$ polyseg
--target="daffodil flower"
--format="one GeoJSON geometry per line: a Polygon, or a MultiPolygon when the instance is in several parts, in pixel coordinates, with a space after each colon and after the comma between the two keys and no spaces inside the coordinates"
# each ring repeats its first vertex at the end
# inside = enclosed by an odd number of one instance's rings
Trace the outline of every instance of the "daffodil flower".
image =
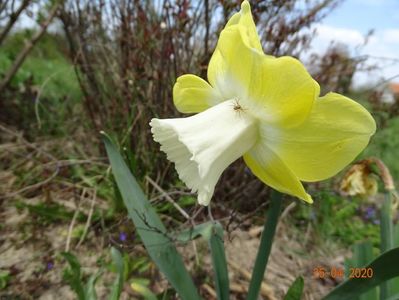
{"type": "Polygon", "coordinates": [[[244,1],[241,6],[241,11],[232,16],[222,32],[208,67],[208,82],[194,75],[189,74],[179,77],[173,89],[173,98],[176,108],[183,113],[198,113],[186,118],[162,119],[152,119],[150,123],[154,140],[161,144],[161,149],[174,164],[181,180],[198,195],[198,202],[203,205],[208,205],[213,195],[216,183],[224,170],[242,155],[246,164],[261,181],[278,191],[292,195],[312,204],[312,197],[306,193],[301,181],[319,181],[333,176],[349,163],[364,149],[375,130],[375,123],[372,117],[362,106],[346,97],[335,93],[331,93],[319,98],[320,87],[297,59],[290,57],[275,58],[264,54],[251,13],[249,2],[244,1]]]}

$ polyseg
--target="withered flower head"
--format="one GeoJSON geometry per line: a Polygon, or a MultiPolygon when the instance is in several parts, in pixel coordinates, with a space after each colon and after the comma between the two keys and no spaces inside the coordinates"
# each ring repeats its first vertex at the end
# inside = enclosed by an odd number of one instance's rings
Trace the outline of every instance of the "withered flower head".
{"type": "Polygon", "coordinates": [[[355,196],[368,197],[376,194],[378,189],[378,183],[376,177],[372,172],[370,167],[369,160],[362,160],[351,167],[346,173],[340,185],[340,190],[344,195],[355,196]]]}

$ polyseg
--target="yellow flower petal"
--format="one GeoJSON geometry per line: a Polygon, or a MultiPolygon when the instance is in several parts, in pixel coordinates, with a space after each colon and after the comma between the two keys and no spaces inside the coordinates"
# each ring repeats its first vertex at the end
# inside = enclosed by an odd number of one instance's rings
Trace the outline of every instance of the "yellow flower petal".
{"type": "Polygon", "coordinates": [[[310,75],[299,61],[290,57],[275,58],[267,56],[247,46],[244,41],[246,27],[235,25],[227,28],[221,34],[216,51],[220,54],[218,61],[211,61],[208,78],[212,86],[220,92],[224,99],[237,98],[242,106],[248,110],[261,120],[284,127],[291,127],[299,125],[308,117],[315,101],[319,95],[320,88],[318,84],[310,75]]]}
{"type": "Polygon", "coordinates": [[[307,119],[312,109],[314,102],[319,97],[320,88],[318,84],[310,75],[305,68],[297,59],[290,57],[283,57],[272,59],[263,56],[254,60],[254,64],[252,71],[250,84],[247,88],[249,95],[249,104],[257,113],[259,118],[271,123],[275,123],[283,127],[292,127],[300,124],[307,119]]]}
{"type": "MultiPolygon", "coordinates": [[[[214,88],[217,84],[217,80],[224,80],[219,74],[225,74],[229,67],[230,58],[224,56],[233,51],[240,53],[243,50],[242,45],[238,45],[231,34],[224,34],[224,32],[237,32],[240,27],[242,36],[239,37],[244,45],[248,48],[263,54],[262,48],[255,24],[253,20],[250,8],[250,5],[248,1],[243,1],[240,12],[237,13],[232,16],[223,30],[221,34],[215,50],[208,65],[208,80],[214,88]],[[236,49],[237,45],[240,50],[236,49]]],[[[233,93],[224,93],[223,95],[228,100],[233,93]]]]}
{"type": "Polygon", "coordinates": [[[221,97],[206,81],[195,75],[188,74],[179,77],[176,82],[173,88],[173,100],[176,107],[180,112],[185,113],[194,113],[201,112],[214,105],[222,101],[221,97]]]}
{"type": "Polygon", "coordinates": [[[289,194],[297,197],[309,203],[313,202],[311,195],[307,194],[302,184],[292,171],[287,166],[270,148],[268,148],[264,142],[260,142],[248,152],[244,156],[244,161],[251,170],[261,181],[280,192],[289,194]]]}
{"type": "Polygon", "coordinates": [[[333,176],[353,160],[367,145],[376,128],[375,122],[367,110],[355,101],[341,95],[334,93],[330,93],[325,96],[317,100],[308,120],[296,128],[284,129],[279,128],[274,128],[267,124],[262,124],[261,134],[263,139],[267,140],[268,146],[277,153],[296,175],[300,180],[307,181],[319,181],[333,176]]]}
{"type": "Polygon", "coordinates": [[[234,14],[230,19],[224,28],[235,25],[241,25],[245,27],[245,34],[247,45],[252,48],[256,49],[263,53],[262,47],[260,41],[255,24],[252,17],[250,5],[248,1],[242,1],[241,8],[240,12],[234,14]]]}
{"type": "Polygon", "coordinates": [[[238,25],[234,25],[223,30],[221,34],[215,51],[209,64],[208,71],[208,80],[213,87],[218,90],[224,99],[231,99],[237,97],[238,95],[245,96],[246,94],[245,88],[249,85],[251,78],[251,71],[255,58],[250,47],[246,46],[243,40],[244,32],[244,28],[238,25]]]}

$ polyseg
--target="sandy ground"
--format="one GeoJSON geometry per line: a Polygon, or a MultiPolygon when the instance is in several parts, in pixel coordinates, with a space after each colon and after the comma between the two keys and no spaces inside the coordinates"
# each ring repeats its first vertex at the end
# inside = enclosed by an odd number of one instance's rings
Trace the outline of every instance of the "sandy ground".
{"type": "MultiPolygon", "coordinates": [[[[89,215],[95,211],[106,213],[109,209],[107,201],[97,195],[95,190],[84,185],[85,178],[79,183],[69,181],[71,175],[66,167],[60,167],[57,173],[53,173],[55,160],[51,154],[51,144],[44,150],[35,144],[31,144],[10,132],[10,138],[3,138],[0,150],[0,272],[8,271],[9,275],[4,288],[0,289],[0,299],[76,299],[75,295],[63,280],[63,274],[66,264],[60,253],[67,250],[71,251],[79,258],[84,275],[97,273],[99,266],[110,265],[110,245],[119,247],[133,259],[144,255],[143,248],[134,237],[122,243],[117,240],[121,230],[128,232],[130,237],[134,236],[132,224],[122,214],[120,221],[107,224],[102,221],[91,221],[89,215]],[[78,210],[84,214],[83,220],[71,218],[50,220],[28,210],[25,205],[36,205],[41,203],[62,206],[66,213],[75,216],[78,210]],[[28,184],[21,182],[23,173],[38,174],[41,179],[31,178],[25,179],[28,184]],[[88,233],[82,239],[82,230],[88,233]],[[55,174],[52,180],[46,180],[55,174]]],[[[348,253],[336,251],[333,245],[314,244],[313,229],[309,226],[307,232],[301,232],[289,222],[291,206],[287,206],[281,217],[262,289],[262,299],[281,299],[295,278],[300,275],[305,278],[305,291],[303,299],[309,300],[318,299],[339,282],[330,279],[322,280],[313,277],[313,269],[317,267],[342,267],[344,258],[348,253]]],[[[231,285],[231,299],[244,299],[250,275],[257,252],[262,227],[246,224],[245,230],[237,229],[226,236],[225,242],[231,285]]],[[[213,285],[210,259],[206,243],[196,240],[197,255],[201,262],[200,266],[193,264],[197,260],[191,243],[179,248],[194,276],[201,293],[205,299],[214,299],[215,291],[213,285]]],[[[151,279],[150,288],[155,292],[161,292],[169,286],[152,264],[141,274],[132,275],[151,279]]],[[[116,275],[106,268],[96,287],[99,299],[107,299],[110,285],[116,275]]],[[[140,299],[126,282],[121,299],[140,299]]],[[[65,151],[74,144],[63,143],[65,151]]],[[[94,163],[85,157],[80,163],[94,163]]],[[[56,141],[53,148],[58,149],[61,141],[56,141]]],[[[65,164],[77,162],[66,160],[65,164]]]]}
{"type": "MultiPolygon", "coordinates": [[[[14,299],[18,297],[22,299],[75,299],[75,295],[62,280],[62,272],[66,265],[58,253],[65,250],[70,223],[50,224],[46,226],[35,224],[27,210],[17,210],[9,201],[7,205],[3,202],[0,217],[3,222],[0,240],[0,269],[10,271],[11,277],[6,288],[0,291],[0,297],[7,299],[14,299]]],[[[331,267],[342,267],[344,255],[335,253],[335,257],[329,256],[324,252],[318,252],[310,239],[299,241],[294,236],[297,232],[285,224],[284,219],[279,225],[266,273],[262,294],[263,299],[282,299],[290,284],[300,275],[305,279],[305,294],[303,299],[319,299],[339,281],[317,279],[313,275],[313,269],[318,266],[331,267]]],[[[257,251],[262,227],[253,226],[248,231],[234,230],[225,241],[226,251],[229,268],[232,293],[232,299],[243,299],[257,251]]],[[[104,243],[104,235],[96,235],[94,231],[90,230],[84,242],[77,248],[78,239],[73,238],[70,242],[70,247],[80,260],[85,274],[94,274],[98,269],[97,261],[102,258],[109,257],[109,241],[104,243]]],[[[205,242],[197,241],[197,255],[201,256],[202,269],[211,274],[211,262],[205,242]]],[[[113,273],[109,272],[98,281],[97,292],[100,299],[105,299],[109,291],[108,287],[114,277],[113,273]]],[[[190,267],[195,260],[193,246],[189,244],[180,249],[190,267]]],[[[215,292],[212,284],[204,283],[200,286],[202,294],[208,299],[214,299],[215,292]]],[[[131,256],[144,253],[140,245],[133,245],[127,250],[131,256]]],[[[134,299],[135,297],[127,283],[121,299],[134,299]]],[[[164,282],[158,283],[152,286],[157,291],[161,291],[168,285],[164,282]]]]}

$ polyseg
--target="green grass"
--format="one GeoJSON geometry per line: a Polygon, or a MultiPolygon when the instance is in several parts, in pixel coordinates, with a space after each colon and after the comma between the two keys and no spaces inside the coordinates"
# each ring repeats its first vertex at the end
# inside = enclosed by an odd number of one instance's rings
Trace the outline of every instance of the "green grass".
{"type": "MultiPolygon", "coordinates": [[[[39,128],[41,134],[66,134],[63,123],[74,116],[75,106],[79,104],[82,96],[79,85],[72,63],[68,60],[63,52],[65,49],[60,48],[60,38],[56,35],[46,34],[38,43],[33,50],[28,56],[16,74],[12,79],[10,85],[13,95],[7,99],[6,106],[9,115],[19,115],[14,118],[24,130],[29,130],[39,128]]],[[[0,53],[0,78],[4,75],[12,64],[16,57],[23,47],[24,39],[29,38],[33,32],[29,31],[23,31],[16,33],[9,37],[1,48],[0,53]]]]}
{"type": "Polygon", "coordinates": [[[399,116],[388,120],[384,129],[378,129],[375,135],[372,139],[369,145],[364,152],[362,156],[367,157],[374,156],[380,158],[387,165],[390,170],[393,177],[396,182],[399,178],[399,162],[397,154],[399,147],[399,116]]]}
{"type": "MultiPolygon", "coordinates": [[[[301,224],[311,222],[322,243],[327,239],[335,243],[344,247],[348,247],[357,242],[367,239],[371,241],[375,247],[379,246],[380,239],[379,234],[379,225],[374,223],[373,220],[365,220],[363,211],[369,204],[360,199],[352,198],[345,198],[335,194],[328,192],[321,191],[318,197],[315,197],[315,203],[311,206],[299,205],[294,215],[296,223],[301,224]]],[[[378,212],[375,217],[378,218],[378,212]]]]}

